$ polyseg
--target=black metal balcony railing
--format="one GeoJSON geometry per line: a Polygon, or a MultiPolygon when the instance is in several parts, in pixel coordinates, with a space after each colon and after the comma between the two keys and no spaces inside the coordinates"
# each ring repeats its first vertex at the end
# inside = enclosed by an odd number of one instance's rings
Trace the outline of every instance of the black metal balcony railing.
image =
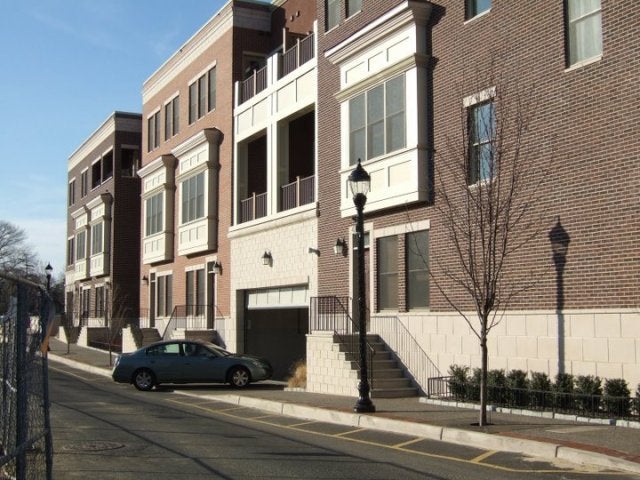
{"type": "Polygon", "coordinates": [[[218,308],[213,305],[181,305],[175,306],[170,319],[162,334],[163,341],[171,338],[172,332],[177,329],[192,330],[216,329],[216,321],[224,318],[218,308]]]}
{"type": "Polygon", "coordinates": [[[315,176],[312,176],[304,178],[297,177],[295,181],[281,187],[281,211],[288,210],[300,206],[308,204],[313,202],[315,197],[315,176]]]}
{"type": "Polygon", "coordinates": [[[267,88],[268,82],[268,74],[267,65],[258,70],[254,70],[253,74],[248,78],[241,82],[239,94],[240,95],[239,104],[243,103],[267,88]]]}
{"type": "Polygon", "coordinates": [[[249,221],[264,217],[267,213],[267,193],[256,194],[255,191],[251,197],[240,201],[240,216],[239,223],[243,223],[249,221]]]}
{"type": "Polygon", "coordinates": [[[282,54],[280,70],[278,78],[282,78],[310,60],[315,57],[314,38],[314,34],[312,33],[306,37],[298,40],[294,46],[282,54]]]}

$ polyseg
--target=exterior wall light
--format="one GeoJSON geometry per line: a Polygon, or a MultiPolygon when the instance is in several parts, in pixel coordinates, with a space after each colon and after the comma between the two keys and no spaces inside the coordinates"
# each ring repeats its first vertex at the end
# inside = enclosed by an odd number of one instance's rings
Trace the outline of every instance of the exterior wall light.
{"type": "Polygon", "coordinates": [[[340,255],[345,256],[347,251],[347,246],[346,241],[342,238],[337,238],[336,242],[333,248],[334,254],[335,256],[340,255]]]}
{"type": "Polygon", "coordinates": [[[273,261],[273,259],[270,251],[265,251],[262,257],[262,261],[263,265],[267,266],[271,266],[273,261]]]}

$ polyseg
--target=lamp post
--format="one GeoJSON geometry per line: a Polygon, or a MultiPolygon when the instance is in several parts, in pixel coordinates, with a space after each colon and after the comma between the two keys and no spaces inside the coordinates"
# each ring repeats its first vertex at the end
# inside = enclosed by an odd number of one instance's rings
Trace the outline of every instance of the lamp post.
{"type": "Polygon", "coordinates": [[[351,173],[348,178],[349,187],[353,195],[353,199],[357,213],[356,223],[358,271],[358,314],[360,370],[360,381],[358,387],[359,397],[354,407],[354,411],[360,413],[374,413],[375,409],[370,397],[370,387],[368,379],[366,343],[366,308],[365,285],[364,242],[363,210],[367,199],[367,194],[370,189],[370,176],[361,166],[360,159],[358,165],[351,173]]]}
{"type": "Polygon", "coordinates": [[[570,240],[569,235],[560,223],[559,216],[556,224],[549,233],[549,237],[552,249],[553,257],[556,273],[556,307],[558,327],[558,373],[564,373],[565,342],[564,313],[564,273],[570,240]]]}
{"type": "Polygon", "coordinates": [[[49,262],[45,268],[45,272],[47,280],[47,291],[50,291],[51,275],[52,277],[53,268],[49,262]]]}

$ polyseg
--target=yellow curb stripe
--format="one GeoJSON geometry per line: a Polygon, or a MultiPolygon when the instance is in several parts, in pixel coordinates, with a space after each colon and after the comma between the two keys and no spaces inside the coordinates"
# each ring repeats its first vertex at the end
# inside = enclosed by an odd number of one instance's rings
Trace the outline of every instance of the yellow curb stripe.
{"type": "Polygon", "coordinates": [[[471,463],[479,463],[488,458],[496,453],[499,453],[496,451],[486,451],[486,452],[470,460],[471,463]]]}
{"type": "Polygon", "coordinates": [[[357,429],[349,431],[338,433],[334,435],[337,437],[353,434],[357,433],[368,430],[364,428],[359,428],[361,429],[357,429]]]}
{"type": "Polygon", "coordinates": [[[412,440],[393,445],[390,447],[394,448],[401,449],[405,447],[422,441],[426,439],[419,437],[412,440]]]}

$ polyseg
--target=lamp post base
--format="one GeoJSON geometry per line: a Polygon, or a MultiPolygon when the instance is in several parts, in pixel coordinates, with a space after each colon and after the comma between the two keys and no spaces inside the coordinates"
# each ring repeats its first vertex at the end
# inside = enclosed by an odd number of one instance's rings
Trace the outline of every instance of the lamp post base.
{"type": "Polygon", "coordinates": [[[376,409],[372,401],[368,398],[359,398],[354,407],[354,412],[359,413],[375,413],[376,409]]]}

